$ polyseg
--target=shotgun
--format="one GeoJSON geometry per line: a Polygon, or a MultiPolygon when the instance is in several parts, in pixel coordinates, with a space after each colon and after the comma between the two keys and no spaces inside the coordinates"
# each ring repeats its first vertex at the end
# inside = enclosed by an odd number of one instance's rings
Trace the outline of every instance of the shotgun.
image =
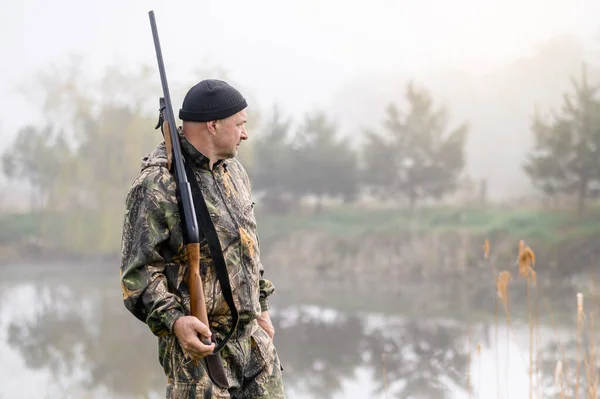
{"type": "MultiPolygon", "coordinates": [[[[196,317],[210,329],[199,265],[200,257],[200,239],[199,228],[190,185],[186,173],[172,107],[162,54],[154,13],[151,9],[149,15],[164,98],[160,98],[160,107],[161,117],[164,121],[163,126],[163,133],[167,147],[168,166],[173,169],[179,201],[179,206],[182,212],[181,218],[184,226],[184,235],[186,239],[186,249],[188,256],[188,283],[190,294],[191,314],[196,317]]],[[[221,388],[228,388],[228,381],[218,352],[205,357],[208,374],[213,382],[221,388]]],[[[211,340],[207,337],[199,337],[204,344],[211,345],[211,340]]]]}

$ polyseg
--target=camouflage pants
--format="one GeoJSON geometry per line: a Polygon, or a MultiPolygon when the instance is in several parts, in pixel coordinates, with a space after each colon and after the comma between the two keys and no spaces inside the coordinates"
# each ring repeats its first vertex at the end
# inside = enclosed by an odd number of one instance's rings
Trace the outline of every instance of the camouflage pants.
{"type": "Polygon", "coordinates": [[[226,373],[230,388],[226,390],[214,385],[206,372],[205,362],[201,362],[195,367],[192,360],[185,357],[177,339],[174,335],[159,338],[165,342],[159,342],[159,357],[168,379],[166,394],[166,399],[229,398],[285,398],[281,369],[278,355],[273,343],[265,331],[254,321],[239,330],[239,334],[234,334],[220,353],[222,362],[226,373]]]}

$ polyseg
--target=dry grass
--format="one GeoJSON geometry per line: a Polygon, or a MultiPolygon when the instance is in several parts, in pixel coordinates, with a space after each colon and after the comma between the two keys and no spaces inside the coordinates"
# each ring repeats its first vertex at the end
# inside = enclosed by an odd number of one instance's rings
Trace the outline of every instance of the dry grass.
{"type": "MultiPolygon", "coordinates": [[[[472,327],[473,326],[469,325],[468,334],[468,353],[467,370],[471,370],[471,352],[472,354],[471,345],[472,337],[471,330],[472,332],[472,327]]],[[[467,384],[468,398],[471,399],[471,373],[469,372],[467,376],[467,384]]]]}
{"type": "Polygon", "coordinates": [[[388,388],[387,373],[387,366],[385,353],[381,353],[382,366],[382,370],[384,385],[384,394],[386,399],[388,398],[388,392],[389,386],[388,388]]]}
{"type": "MultiPolygon", "coordinates": [[[[543,381],[543,371],[541,365],[542,354],[540,350],[539,307],[540,297],[544,302],[555,329],[556,327],[552,313],[547,301],[541,296],[537,282],[538,278],[535,268],[536,260],[534,251],[521,240],[519,243],[517,260],[519,280],[525,280],[529,328],[529,360],[528,364],[529,390],[529,398],[533,399],[535,391],[538,398],[545,397],[542,384],[537,381],[543,381]],[[533,304],[532,299],[535,294],[535,310],[533,304]]],[[[595,329],[593,312],[587,315],[584,311],[584,298],[582,293],[577,293],[576,322],[577,348],[576,371],[572,398],[581,398],[580,393],[584,393],[586,399],[598,399],[599,376],[597,372],[597,362],[595,354],[595,329]],[[589,347],[585,353],[583,345],[586,323],[588,324],[589,347]],[[584,367],[584,373],[580,372],[582,363],[584,367]]],[[[483,246],[484,259],[488,261],[494,275],[496,284],[496,315],[495,319],[496,343],[496,358],[498,363],[498,303],[502,303],[505,311],[507,328],[507,344],[506,383],[503,387],[508,393],[508,347],[511,329],[509,305],[509,286],[513,279],[509,270],[505,270],[498,273],[490,257],[491,246],[487,239],[483,246]]],[[[563,361],[557,362],[554,372],[554,385],[560,392],[560,398],[566,398],[570,387],[566,371],[568,365],[565,359],[564,349],[558,339],[563,361]]],[[[501,398],[499,367],[497,367],[497,384],[498,388],[497,397],[501,398]]],[[[469,330],[469,353],[471,350],[471,339],[469,330]]],[[[468,389],[470,398],[471,392],[470,377],[468,389]]],[[[478,353],[481,348],[478,344],[478,353]]]]}

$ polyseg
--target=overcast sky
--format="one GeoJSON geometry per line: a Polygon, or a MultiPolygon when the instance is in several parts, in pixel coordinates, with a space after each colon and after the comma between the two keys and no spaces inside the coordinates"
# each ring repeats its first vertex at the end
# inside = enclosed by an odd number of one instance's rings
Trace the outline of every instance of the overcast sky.
{"type": "MultiPolygon", "coordinates": [[[[410,1],[395,0],[345,1],[322,0],[208,1],[105,0],[96,2],[68,0],[1,0],[3,5],[0,15],[0,50],[3,60],[0,66],[0,152],[8,144],[19,127],[33,120],[39,114],[35,104],[28,103],[14,91],[17,85],[29,82],[35,73],[51,65],[65,65],[71,54],[82,54],[91,75],[102,73],[107,65],[134,69],[144,64],[157,68],[148,15],[149,9],[155,11],[170,83],[195,81],[192,71],[207,67],[218,66],[225,68],[232,79],[244,85],[246,95],[257,101],[249,105],[266,109],[276,102],[295,117],[320,106],[340,112],[337,102],[351,96],[360,101],[362,88],[370,84],[364,76],[375,77],[426,75],[431,70],[431,86],[444,85],[444,70],[454,68],[476,77],[498,69],[533,50],[537,43],[558,35],[567,34],[578,38],[594,52],[600,53],[600,0],[432,0],[410,1]]],[[[181,98],[173,97],[173,109],[179,109],[181,98]]],[[[342,123],[352,124],[354,114],[350,112],[342,123]]],[[[364,90],[363,102],[373,94],[364,90]]],[[[526,104],[528,114],[533,104],[526,104]]]]}
{"type": "Polygon", "coordinates": [[[346,80],[367,71],[418,70],[450,65],[474,71],[485,71],[485,67],[506,63],[529,48],[534,43],[557,33],[571,33],[590,41],[596,36],[600,25],[600,2],[588,0],[504,0],[402,1],[398,0],[342,1],[289,0],[283,1],[125,1],[107,0],[95,2],[68,0],[2,0],[0,48],[3,60],[0,77],[2,131],[4,135],[27,120],[24,104],[14,107],[10,97],[15,84],[29,79],[34,72],[53,63],[61,64],[72,53],[82,54],[100,72],[105,65],[136,66],[142,64],[156,65],[148,15],[150,8],[155,10],[160,35],[169,75],[188,73],[197,67],[213,63],[229,70],[233,78],[250,88],[264,106],[277,101],[289,108],[306,108],[327,102],[346,80]]]}

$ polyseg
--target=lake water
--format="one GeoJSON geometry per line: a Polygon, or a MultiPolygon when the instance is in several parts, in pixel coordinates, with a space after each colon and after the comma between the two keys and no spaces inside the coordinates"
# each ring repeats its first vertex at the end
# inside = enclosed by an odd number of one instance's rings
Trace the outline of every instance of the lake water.
{"type": "MultiPolygon", "coordinates": [[[[520,295],[513,300],[508,338],[506,315],[501,306],[496,319],[493,280],[487,293],[472,294],[465,286],[447,290],[440,286],[457,282],[412,284],[406,281],[382,280],[363,286],[340,284],[334,291],[335,281],[310,282],[278,276],[278,291],[273,300],[272,318],[276,329],[275,342],[283,365],[288,398],[486,398],[529,398],[529,363],[530,333],[525,303],[520,295]],[[358,303],[372,306],[353,306],[358,303]]],[[[0,290],[0,399],[59,398],[164,398],[165,378],[157,359],[155,338],[145,326],[126,311],[122,303],[118,277],[118,266],[94,264],[76,265],[15,265],[3,267],[0,290]]],[[[565,309],[573,308],[572,314],[558,310],[554,316],[557,327],[552,324],[540,301],[539,328],[534,330],[534,347],[540,354],[539,368],[543,369],[543,378],[535,381],[534,398],[554,397],[554,367],[561,351],[565,351],[567,372],[572,376],[575,369],[575,287],[550,292],[554,310],[557,303],[566,303],[565,309]]]]}

